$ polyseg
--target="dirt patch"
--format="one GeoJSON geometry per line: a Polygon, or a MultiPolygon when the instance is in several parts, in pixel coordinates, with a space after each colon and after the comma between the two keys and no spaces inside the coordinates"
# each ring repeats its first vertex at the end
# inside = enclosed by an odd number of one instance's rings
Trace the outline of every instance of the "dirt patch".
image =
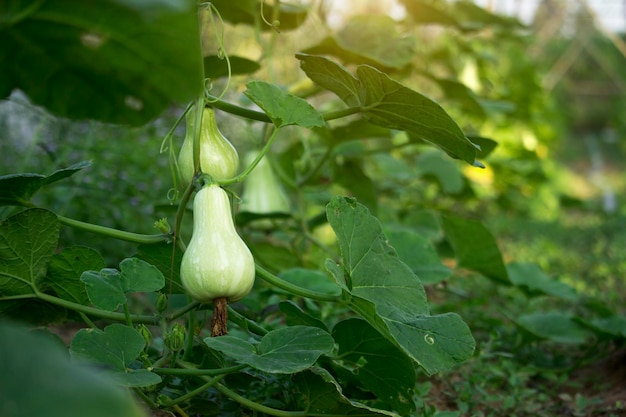
{"type": "Polygon", "coordinates": [[[574,416],[605,416],[626,417],[626,348],[621,348],[610,355],[592,364],[574,371],[571,375],[570,381],[577,383],[578,387],[565,390],[560,396],[563,401],[563,405],[569,408],[574,416]]]}

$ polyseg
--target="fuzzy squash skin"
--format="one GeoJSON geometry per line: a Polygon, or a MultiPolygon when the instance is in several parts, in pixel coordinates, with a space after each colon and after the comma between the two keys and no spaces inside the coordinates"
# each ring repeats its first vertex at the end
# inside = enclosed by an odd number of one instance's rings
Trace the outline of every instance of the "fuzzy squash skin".
{"type": "Polygon", "coordinates": [[[192,238],[182,258],[180,275],[182,283],[188,294],[194,299],[203,303],[211,303],[215,298],[225,297],[230,302],[238,301],[248,294],[253,287],[255,275],[255,265],[253,257],[247,246],[237,233],[232,219],[230,201],[226,192],[216,184],[212,184],[201,189],[196,195],[194,201],[194,222],[192,238]]]}
{"type": "MultiPolygon", "coordinates": [[[[224,180],[234,177],[237,173],[239,166],[239,157],[236,150],[227,138],[222,135],[217,126],[213,109],[204,107],[202,120],[200,138],[200,170],[218,180],[224,180]]],[[[195,116],[195,111],[188,111],[186,118],[186,135],[178,157],[179,170],[183,186],[187,187],[192,180],[194,172],[193,155],[193,147],[195,116]]]]}

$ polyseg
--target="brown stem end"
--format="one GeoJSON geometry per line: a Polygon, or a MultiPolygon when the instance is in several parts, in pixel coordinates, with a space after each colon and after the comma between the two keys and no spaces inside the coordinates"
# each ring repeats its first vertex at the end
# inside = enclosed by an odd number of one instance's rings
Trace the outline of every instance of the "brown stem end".
{"type": "Polygon", "coordinates": [[[227,302],[227,298],[223,297],[213,299],[214,307],[210,322],[211,332],[211,337],[216,337],[226,335],[228,332],[227,327],[228,317],[227,302]]]}

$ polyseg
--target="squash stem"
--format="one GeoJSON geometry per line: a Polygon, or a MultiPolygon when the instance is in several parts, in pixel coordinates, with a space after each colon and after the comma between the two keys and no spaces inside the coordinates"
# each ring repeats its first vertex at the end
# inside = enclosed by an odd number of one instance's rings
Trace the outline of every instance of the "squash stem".
{"type": "MultiPolygon", "coordinates": [[[[46,302],[85,314],[115,321],[126,321],[127,317],[126,314],[118,312],[107,311],[92,307],[76,303],[50,295],[42,292],[36,291],[36,297],[46,302]]],[[[141,324],[158,324],[159,318],[155,316],[139,315],[130,315],[130,317],[134,323],[141,324]]]]}
{"type": "Polygon", "coordinates": [[[99,234],[117,239],[140,244],[152,244],[166,242],[171,239],[171,236],[167,234],[156,234],[150,235],[133,233],[103,226],[84,222],[59,215],[56,215],[61,224],[82,230],[99,234]]]}
{"type": "Polygon", "coordinates": [[[227,328],[228,316],[227,301],[227,297],[220,297],[213,300],[214,306],[213,313],[210,320],[211,337],[217,337],[225,335],[228,333],[227,328]]]}
{"type": "Polygon", "coordinates": [[[230,179],[223,181],[219,181],[220,185],[227,185],[243,181],[258,164],[265,155],[269,150],[280,128],[275,128],[266,143],[257,156],[253,161],[243,172],[236,176],[230,179]]]}
{"type": "Polygon", "coordinates": [[[256,265],[256,274],[267,282],[293,294],[320,301],[329,301],[336,302],[341,301],[341,297],[336,295],[320,293],[296,285],[284,280],[273,274],[257,264],[256,265]]]}
{"type": "MultiPolygon", "coordinates": [[[[207,98],[210,102],[211,106],[225,112],[249,119],[272,124],[273,122],[270,117],[265,113],[241,107],[225,101],[221,100],[216,97],[207,94],[207,98]]],[[[322,116],[325,121],[333,120],[362,112],[362,107],[350,107],[345,109],[323,113],[322,116]]]]}
{"type": "Polygon", "coordinates": [[[242,396],[219,383],[215,383],[214,387],[223,394],[242,405],[251,409],[257,412],[279,417],[305,417],[311,415],[305,411],[288,411],[276,409],[257,403],[242,396]]]}

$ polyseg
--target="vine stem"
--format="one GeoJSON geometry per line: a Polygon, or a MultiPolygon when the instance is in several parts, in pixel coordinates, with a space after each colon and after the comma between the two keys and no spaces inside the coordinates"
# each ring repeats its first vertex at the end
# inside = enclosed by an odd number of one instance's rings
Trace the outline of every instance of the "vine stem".
{"type": "Polygon", "coordinates": [[[57,216],[60,222],[60,223],[74,228],[126,241],[141,244],[154,244],[169,241],[172,237],[167,234],[158,234],[148,235],[128,232],[99,225],[88,223],[58,215],[57,216]]]}
{"type": "Polygon", "coordinates": [[[124,313],[108,311],[76,303],[66,300],[35,290],[34,297],[38,298],[49,303],[82,313],[106,319],[125,322],[130,318],[134,323],[143,324],[150,324],[155,325],[159,323],[159,317],[144,315],[130,315],[128,316],[124,313]]]}
{"type": "Polygon", "coordinates": [[[225,101],[221,100],[216,97],[207,94],[207,98],[210,100],[211,106],[228,113],[243,117],[249,119],[263,122],[268,123],[273,123],[271,119],[265,113],[252,110],[229,103],[225,101]]]}
{"type": "Polygon", "coordinates": [[[316,165],[302,178],[298,180],[296,184],[296,188],[300,187],[307,183],[313,176],[317,174],[322,167],[327,161],[331,155],[333,150],[333,146],[328,146],[325,152],[316,165]]]}
{"type": "MultiPolygon", "coordinates": [[[[265,113],[249,109],[221,100],[216,97],[210,95],[206,95],[210,102],[211,106],[230,114],[232,114],[249,119],[269,123],[273,123],[272,119],[265,113]]],[[[322,118],[326,121],[333,120],[362,112],[364,108],[358,107],[351,107],[341,110],[322,113],[322,118]]]]}
{"type": "Polygon", "coordinates": [[[243,181],[258,164],[265,155],[269,150],[280,128],[276,128],[272,133],[266,143],[252,163],[240,174],[230,179],[224,181],[220,181],[220,185],[227,185],[243,181]]]}
{"type": "Polygon", "coordinates": [[[256,273],[267,282],[293,294],[320,301],[329,301],[336,302],[341,301],[341,297],[334,295],[321,293],[298,286],[286,281],[271,273],[256,263],[256,273]]]}
{"type": "Polygon", "coordinates": [[[174,311],[171,315],[167,317],[167,321],[171,321],[176,319],[182,316],[188,312],[198,307],[201,303],[194,301],[178,310],[174,311]]]}
{"type": "Polygon", "coordinates": [[[323,113],[322,116],[325,121],[327,121],[342,118],[351,115],[360,113],[363,109],[360,107],[350,107],[345,109],[323,113]]]}
{"type": "Polygon", "coordinates": [[[173,400],[169,401],[166,405],[169,406],[173,406],[181,403],[203,392],[217,383],[222,379],[223,379],[225,375],[219,375],[212,378],[204,384],[197,388],[173,400]]]}
{"type": "MultiPolygon", "coordinates": [[[[16,300],[37,298],[50,303],[56,305],[72,310],[82,314],[94,316],[115,321],[127,321],[129,319],[138,324],[144,324],[159,325],[160,318],[156,316],[126,314],[118,312],[114,312],[103,310],[97,308],[76,303],[47,294],[34,289],[34,293],[21,295],[0,297],[0,301],[16,300]]],[[[198,307],[201,303],[193,302],[172,313],[166,320],[171,321],[198,307]]]]}
{"type": "Polygon", "coordinates": [[[186,362],[182,361],[177,361],[177,364],[185,364],[185,368],[148,368],[149,371],[162,375],[196,376],[209,376],[224,375],[240,371],[249,365],[243,364],[224,368],[216,369],[201,369],[191,368],[191,365],[186,365],[186,362]]]}
{"type": "Polygon", "coordinates": [[[308,416],[307,411],[288,411],[276,409],[257,403],[242,396],[219,383],[215,383],[215,388],[223,394],[242,405],[247,407],[257,412],[265,413],[271,415],[278,417],[304,417],[308,416]]]}
{"type": "Polygon", "coordinates": [[[240,327],[250,331],[260,336],[263,336],[268,333],[268,331],[253,321],[248,319],[234,309],[229,304],[228,308],[229,314],[229,320],[230,320],[240,326],[240,327]]]}

